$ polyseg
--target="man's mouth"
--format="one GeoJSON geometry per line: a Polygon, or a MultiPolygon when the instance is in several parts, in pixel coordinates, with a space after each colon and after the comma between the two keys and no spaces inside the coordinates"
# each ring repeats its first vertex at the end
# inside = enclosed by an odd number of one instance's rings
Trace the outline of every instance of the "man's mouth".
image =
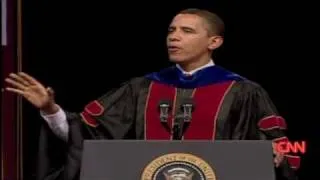
{"type": "Polygon", "coordinates": [[[176,52],[181,49],[180,47],[176,46],[168,46],[168,51],[171,52],[176,52]]]}

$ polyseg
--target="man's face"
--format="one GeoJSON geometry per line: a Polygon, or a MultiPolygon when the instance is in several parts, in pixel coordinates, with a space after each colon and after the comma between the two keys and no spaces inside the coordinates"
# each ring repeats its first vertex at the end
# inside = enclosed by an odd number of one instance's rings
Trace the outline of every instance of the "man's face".
{"type": "Polygon", "coordinates": [[[196,15],[188,14],[178,14],[172,21],[169,27],[169,30],[167,38],[167,43],[169,58],[172,62],[179,63],[195,60],[204,56],[209,56],[209,49],[212,45],[212,38],[208,36],[207,26],[206,22],[200,17],[196,15]]]}

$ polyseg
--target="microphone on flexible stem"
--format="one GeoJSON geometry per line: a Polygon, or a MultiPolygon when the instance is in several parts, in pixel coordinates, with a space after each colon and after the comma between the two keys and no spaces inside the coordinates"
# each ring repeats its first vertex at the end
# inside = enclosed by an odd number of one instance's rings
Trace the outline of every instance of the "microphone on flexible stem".
{"type": "Polygon", "coordinates": [[[178,115],[175,120],[173,130],[173,139],[177,140],[181,140],[186,130],[189,126],[192,119],[192,112],[194,111],[195,107],[195,106],[192,99],[191,98],[187,98],[182,101],[181,106],[182,114],[178,115]]]}
{"type": "Polygon", "coordinates": [[[186,99],[184,99],[184,102],[183,100],[181,107],[183,114],[183,118],[185,123],[190,123],[192,118],[192,112],[194,111],[195,107],[193,100],[190,98],[186,99]]]}
{"type": "Polygon", "coordinates": [[[161,100],[159,103],[159,114],[160,112],[159,116],[161,124],[165,127],[168,132],[170,132],[170,128],[168,124],[169,113],[171,110],[171,101],[167,100],[161,100]]]}

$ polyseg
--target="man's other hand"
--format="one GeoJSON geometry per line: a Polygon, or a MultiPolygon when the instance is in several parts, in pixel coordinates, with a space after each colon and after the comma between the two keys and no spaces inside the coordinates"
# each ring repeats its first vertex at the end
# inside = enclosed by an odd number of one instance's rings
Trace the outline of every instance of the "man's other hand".
{"type": "Polygon", "coordinates": [[[276,149],[276,143],[271,144],[273,145],[273,152],[275,156],[274,158],[274,162],[276,167],[279,167],[282,162],[283,162],[284,158],[284,154],[280,152],[279,153],[276,149]]]}

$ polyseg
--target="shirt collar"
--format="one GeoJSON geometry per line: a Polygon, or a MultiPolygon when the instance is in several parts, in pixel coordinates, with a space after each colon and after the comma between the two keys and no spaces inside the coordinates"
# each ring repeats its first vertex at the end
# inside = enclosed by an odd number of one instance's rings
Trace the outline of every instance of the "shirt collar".
{"type": "Polygon", "coordinates": [[[206,64],[193,70],[188,72],[183,70],[181,66],[177,64],[176,65],[176,66],[183,74],[188,75],[192,75],[198,71],[208,67],[213,66],[215,65],[212,59],[211,61],[210,61],[206,64]]]}

